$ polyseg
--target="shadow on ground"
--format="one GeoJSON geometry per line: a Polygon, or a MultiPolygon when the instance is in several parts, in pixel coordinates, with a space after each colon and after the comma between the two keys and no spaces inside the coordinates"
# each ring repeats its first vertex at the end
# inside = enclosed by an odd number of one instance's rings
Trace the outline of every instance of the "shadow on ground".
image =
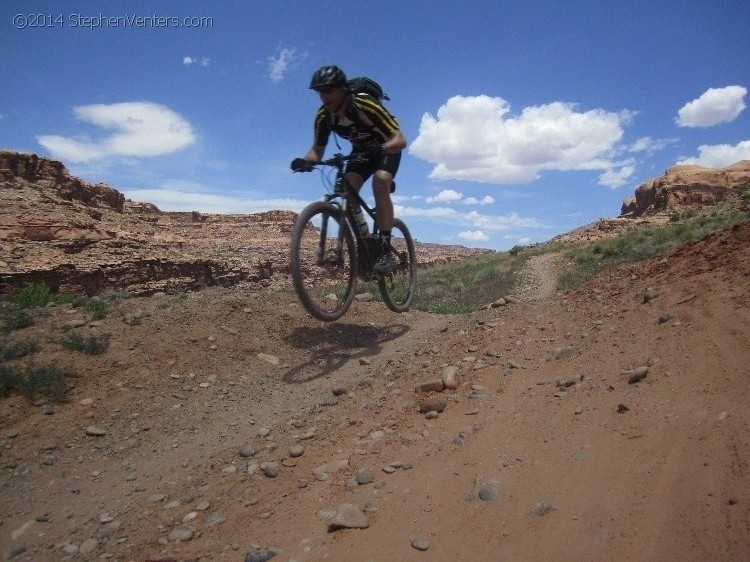
{"type": "Polygon", "coordinates": [[[380,352],[384,343],[401,337],[409,331],[409,325],[395,325],[384,327],[366,326],[337,323],[313,328],[307,327],[298,327],[285,339],[292,348],[305,349],[308,359],[285,373],[281,379],[286,383],[299,384],[315,380],[340,368],[349,360],[375,356],[380,352]]]}

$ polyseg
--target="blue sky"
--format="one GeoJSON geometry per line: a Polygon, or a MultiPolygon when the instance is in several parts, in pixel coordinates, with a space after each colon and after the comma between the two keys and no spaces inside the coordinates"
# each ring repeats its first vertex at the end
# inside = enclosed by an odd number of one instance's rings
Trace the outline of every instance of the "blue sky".
{"type": "MultiPolygon", "coordinates": [[[[392,99],[386,105],[397,118],[409,142],[397,179],[396,210],[420,241],[499,249],[545,240],[600,218],[618,215],[624,197],[677,162],[721,167],[750,157],[750,113],[746,108],[750,78],[750,4],[746,1],[466,1],[461,3],[300,1],[213,2],[182,0],[154,2],[3,2],[0,6],[0,76],[0,147],[57,158],[86,181],[108,183],[132,199],[153,202],[163,210],[248,213],[274,209],[300,210],[324,192],[319,174],[291,174],[288,163],[312,145],[312,120],[320,101],[308,87],[311,74],[321,65],[337,63],[351,76],[368,75],[378,80],[392,99]]],[[[327,155],[338,151],[331,140],[327,155]]]]}

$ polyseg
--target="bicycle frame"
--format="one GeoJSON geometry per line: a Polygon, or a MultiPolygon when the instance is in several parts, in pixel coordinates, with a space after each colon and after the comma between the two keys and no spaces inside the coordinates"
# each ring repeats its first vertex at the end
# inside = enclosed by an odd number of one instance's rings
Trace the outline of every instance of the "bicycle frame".
{"type": "MultiPolygon", "coordinates": [[[[354,154],[347,156],[337,154],[327,161],[310,162],[311,165],[324,165],[336,167],[337,171],[333,192],[325,195],[324,199],[331,204],[340,208],[344,214],[344,219],[356,242],[359,250],[363,255],[365,263],[358,263],[359,273],[366,279],[371,278],[370,268],[374,257],[365,239],[356,226],[353,215],[354,203],[358,204],[373,220],[374,226],[369,236],[375,237],[379,231],[376,215],[376,209],[369,207],[357,191],[349,183],[345,178],[344,165],[347,161],[362,158],[359,154],[354,154]]],[[[321,227],[320,239],[318,251],[318,264],[322,265],[325,259],[328,221],[326,216],[321,227]]],[[[335,251],[339,264],[343,263],[342,256],[344,249],[344,230],[339,230],[335,251]]]]}
{"type": "Polygon", "coordinates": [[[376,281],[384,302],[393,312],[407,312],[415,293],[416,277],[416,255],[414,243],[408,228],[402,220],[394,217],[394,228],[398,235],[391,238],[387,249],[396,257],[396,264],[386,272],[374,272],[377,258],[385,251],[378,233],[377,208],[371,208],[345,178],[345,163],[363,157],[357,153],[347,156],[337,154],[329,160],[305,163],[294,171],[304,171],[317,165],[337,168],[334,182],[331,172],[323,177],[329,190],[322,199],[311,203],[303,209],[295,222],[290,249],[290,270],[294,287],[303,305],[313,317],[323,321],[333,321],[339,319],[351,305],[356,289],[357,277],[367,281],[376,281]],[[371,234],[361,234],[355,222],[354,210],[358,205],[374,220],[371,234]]]}

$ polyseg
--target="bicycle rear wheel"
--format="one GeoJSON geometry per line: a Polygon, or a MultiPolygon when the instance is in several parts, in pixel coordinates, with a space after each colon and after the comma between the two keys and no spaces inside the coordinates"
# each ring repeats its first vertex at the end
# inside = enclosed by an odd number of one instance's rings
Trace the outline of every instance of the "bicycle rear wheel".
{"type": "Polygon", "coordinates": [[[391,241],[391,246],[399,263],[398,267],[391,273],[378,276],[378,283],[382,297],[386,304],[392,311],[401,313],[408,310],[415,294],[416,284],[416,272],[417,268],[415,246],[410,233],[404,222],[395,218],[392,230],[391,241]]]}
{"type": "Polygon", "coordinates": [[[313,317],[323,321],[333,321],[338,319],[347,311],[353,299],[356,285],[357,258],[356,245],[350,228],[341,209],[327,202],[319,201],[307,206],[298,217],[294,226],[291,245],[290,266],[294,288],[302,304],[313,317]]]}

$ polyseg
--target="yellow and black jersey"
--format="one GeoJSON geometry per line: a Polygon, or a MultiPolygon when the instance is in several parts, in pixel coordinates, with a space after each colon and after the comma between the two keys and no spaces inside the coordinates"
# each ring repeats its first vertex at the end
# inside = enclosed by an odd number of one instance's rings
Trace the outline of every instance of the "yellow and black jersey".
{"type": "Polygon", "coordinates": [[[365,94],[358,94],[351,97],[346,113],[346,119],[330,115],[322,105],[318,111],[315,120],[315,146],[326,146],[331,132],[333,132],[349,141],[355,151],[364,151],[382,144],[392,137],[395,132],[400,129],[399,125],[394,116],[389,113],[387,109],[372,96],[365,94]]]}

